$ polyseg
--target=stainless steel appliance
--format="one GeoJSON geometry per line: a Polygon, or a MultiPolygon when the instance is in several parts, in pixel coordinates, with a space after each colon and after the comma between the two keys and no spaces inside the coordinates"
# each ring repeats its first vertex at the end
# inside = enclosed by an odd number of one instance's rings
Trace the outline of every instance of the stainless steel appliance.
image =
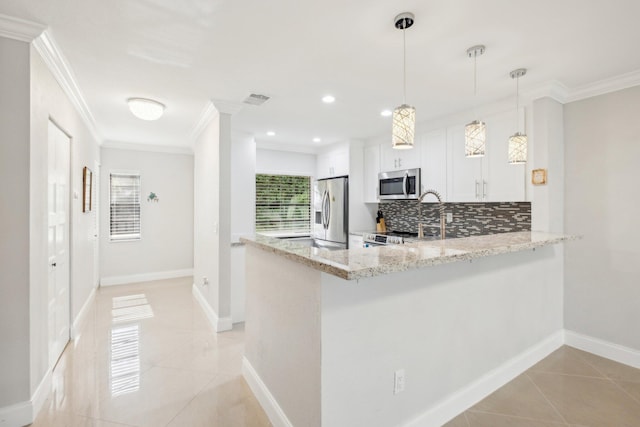
{"type": "Polygon", "coordinates": [[[421,190],[421,170],[419,168],[405,170],[379,173],[378,178],[378,193],[379,199],[418,199],[421,190]]]}
{"type": "Polygon", "coordinates": [[[348,245],[348,177],[341,177],[317,180],[314,186],[314,221],[313,236],[318,246],[339,246],[346,249],[348,245]]]}
{"type": "Polygon", "coordinates": [[[385,232],[367,233],[363,234],[363,239],[364,247],[386,245],[390,245],[405,244],[405,238],[416,238],[418,233],[405,232],[401,231],[397,232],[389,231],[385,232]]]}

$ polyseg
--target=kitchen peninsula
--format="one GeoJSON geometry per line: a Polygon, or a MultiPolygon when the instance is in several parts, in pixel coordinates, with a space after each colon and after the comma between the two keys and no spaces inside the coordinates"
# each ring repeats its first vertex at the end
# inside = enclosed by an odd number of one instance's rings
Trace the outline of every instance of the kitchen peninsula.
{"type": "Polygon", "coordinates": [[[562,345],[562,245],[554,245],[572,237],[538,232],[519,232],[436,241],[421,241],[397,246],[328,251],[261,236],[243,239],[247,246],[246,350],[243,374],[275,425],[312,426],[439,426],[562,345]]]}

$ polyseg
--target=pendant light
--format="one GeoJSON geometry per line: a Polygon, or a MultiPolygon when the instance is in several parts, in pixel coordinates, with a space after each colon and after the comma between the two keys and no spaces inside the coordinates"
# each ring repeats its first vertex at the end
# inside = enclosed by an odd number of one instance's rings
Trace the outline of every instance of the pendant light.
{"type": "MultiPolygon", "coordinates": [[[[482,121],[476,119],[469,123],[465,127],[465,157],[481,157],[485,155],[486,135],[486,124],[482,121]]],[[[482,55],[486,49],[484,45],[476,45],[467,49],[467,56],[474,59],[474,98],[477,93],[477,65],[476,67],[477,57],[482,55]]]]}
{"type": "Polygon", "coordinates": [[[508,148],[508,160],[510,164],[521,164],[526,163],[527,157],[527,149],[528,139],[526,133],[521,133],[519,130],[519,78],[526,74],[527,70],[523,68],[514,70],[510,73],[510,77],[516,80],[516,133],[509,137],[508,148]]]}
{"type": "Polygon", "coordinates": [[[409,12],[405,12],[396,16],[394,22],[396,28],[403,30],[403,104],[398,107],[393,111],[392,126],[392,145],[394,149],[412,149],[414,144],[415,120],[415,108],[406,104],[406,43],[405,30],[413,25],[414,21],[414,15],[409,12]]]}

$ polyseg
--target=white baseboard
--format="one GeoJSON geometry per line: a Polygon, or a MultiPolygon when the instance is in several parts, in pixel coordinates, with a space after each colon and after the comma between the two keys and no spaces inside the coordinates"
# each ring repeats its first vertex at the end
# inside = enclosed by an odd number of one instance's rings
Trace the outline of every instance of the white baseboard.
{"type": "Polygon", "coordinates": [[[72,324],[70,332],[70,336],[72,340],[77,338],[80,328],[95,298],[96,288],[93,288],[90,294],[83,305],[79,313],[76,317],[72,324]]]}
{"type": "Polygon", "coordinates": [[[109,286],[126,284],[159,280],[191,276],[193,275],[193,269],[185,269],[181,270],[176,270],[139,274],[123,276],[118,276],[102,277],[100,280],[100,286],[109,286]]]}
{"type": "Polygon", "coordinates": [[[0,427],[19,427],[29,425],[33,420],[33,407],[30,401],[27,401],[0,408],[0,427]]]}
{"type": "Polygon", "coordinates": [[[52,371],[49,369],[38,386],[30,400],[0,408],[0,427],[21,427],[31,424],[39,413],[50,394],[52,383],[52,371]]]}
{"type": "Polygon", "coordinates": [[[217,314],[213,309],[204,296],[201,291],[197,284],[193,284],[192,289],[193,294],[199,303],[213,328],[216,332],[220,332],[227,331],[232,329],[232,321],[231,317],[227,317],[219,318],[217,314]]]}
{"type": "Polygon", "coordinates": [[[574,332],[565,329],[565,344],[590,353],[627,365],[640,369],[640,351],[627,347],[574,332]]]}
{"type": "Polygon", "coordinates": [[[50,394],[52,389],[52,370],[48,369],[44,377],[36,389],[31,399],[32,413],[32,422],[36,418],[50,394]]]}
{"type": "Polygon", "coordinates": [[[458,415],[510,381],[563,345],[564,341],[564,331],[560,330],[547,338],[504,363],[497,368],[487,373],[477,380],[446,398],[415,419],[408,423],[405,427],[439,427],[458,415]]]}
{"type": "Polygon", "coordinates": [[[250,388],[264,410],[274,427],[293,427],[293,424],[289,421],[284,412],[248,360],[243,356],[242,370],[243,376],[247,382],[250,388]]]}

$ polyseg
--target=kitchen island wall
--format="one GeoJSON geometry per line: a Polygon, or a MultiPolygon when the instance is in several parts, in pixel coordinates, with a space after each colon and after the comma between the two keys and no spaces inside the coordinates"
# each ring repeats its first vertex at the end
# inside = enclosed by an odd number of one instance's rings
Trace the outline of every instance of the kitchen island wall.
{"type": "MultiPolygon", "coordinates": [[[[486,203],[445,203],[445,212],[453,214],[453,221],[446,224],[446,237],[464,237],[500,233],[531,230],[531,202],[488,202],[486,203]]],[[[394,200],[380,203],[378,207],[384,215],[387,228],[391,230],[418,232],[418,202],[414,200],[394,200]]],[[[425,233],[439,234],[439,208],[437,203],[423,203],[421,207],[421,222],[426,225],[434,226],[425,228],[425,233]]]]}

